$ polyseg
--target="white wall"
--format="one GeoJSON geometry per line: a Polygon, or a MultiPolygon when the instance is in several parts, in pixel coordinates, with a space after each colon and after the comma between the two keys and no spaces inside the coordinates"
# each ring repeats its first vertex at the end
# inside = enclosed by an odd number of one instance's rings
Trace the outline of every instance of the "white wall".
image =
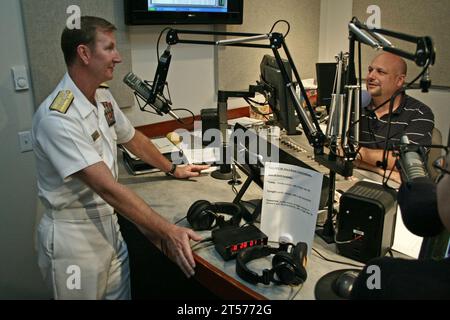
{"type": "MultiPolygon", "coordinates": [[[[210,46],[183,44],[177,44],[171,47],[172,59],[167,78],[174,108],[186,108],[198,115],[203,108],[216,108],[216,90],[214,76],[215,69],[214,62],[214,46],[210,46]]],[[[132,54],[132,71],[141,78],[152,81],[157,67],[156,48],[156,43],[159,35],[164,26],[135,26],[130,28],[130,38],[132,54]]],[[[169,116],[162,117],[141,112],[136,104],[133,108],[128,108],[123,110],[135,127],[174,119],[169,116]]],[[[176,28],[183,29],[213,31],[213,26],[180,26],[176,28]]],[[[167,46],[164,34],[160,43],[160,55],[167,46]]],[[[182,117],[190,116],[185,112],[175,112],[182,117]]],[[[183,39],[192,39],[191,35],[186,35],[183,39]]]]}
{"type": "Polygon", "coordinates": [[[353,0],[321,0],[319,48],[319,62],[336,62],[335,57],[340,51],[347,52],[348,50],[348,31],[347,26],[352,17],[352,10],[353,0]]]}
{"type": "Polygon", "coordinates": [[[37,266],[37,260],[34,248],[34,227],[36,219],[37,195],[33,152],[20,153],[17,132],[25,130],[29,130],[34,109],[31,90],[20,92],[14,91],[10,68],[16,65],[23,65],[28,66],[20,5],[18,0],[2,0],[0,4],[0,42],[2,46],[0,53],[0,145],[2,149],[0,160],[0,299],[46,299],[50,296],[44,285],[37,266]]]}

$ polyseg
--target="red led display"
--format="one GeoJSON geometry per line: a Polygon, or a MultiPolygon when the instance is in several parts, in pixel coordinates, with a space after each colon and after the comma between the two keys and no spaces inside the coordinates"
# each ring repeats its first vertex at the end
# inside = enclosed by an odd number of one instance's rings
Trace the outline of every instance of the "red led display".
{"type": "Polygon", "coordinates": [[[249,241],[234,245],[230,246],[232,247],[230,248],[232,253],[235,253],[246,248],[251,247],[262,244],[262,240],[260,239],[256,239],[258,240],[249,240],[249,241]]]}

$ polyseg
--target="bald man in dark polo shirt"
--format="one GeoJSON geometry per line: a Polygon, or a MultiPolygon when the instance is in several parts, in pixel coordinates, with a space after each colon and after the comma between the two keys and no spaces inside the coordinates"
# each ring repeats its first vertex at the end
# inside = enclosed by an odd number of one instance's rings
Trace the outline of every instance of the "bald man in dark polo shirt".
{"type": "MultiPolygon", "coordinates": [[[[366,81],[367,89],[372,98],[371,103],[363,109],[360,127],[360,142],[361,148],[355,164],[359,168],[368,170],[383,174],[384,170],[376,164],[382,160],[388,128],[389,110],[389,102],[383,105],[382,104],[404,85],[407,72],[407,65],[403,59],[390,53],[382,53],[374,58],[369,67],[366,81]]],[[[400,182],[400,176],[395,166],[395,158],[392,154],[392,145],[400,142],[401,136],[406,134],[411,144],[430,145],[434,126],[434,116],[430,108],[421,102],[405,94],[397,95],[394,102],[390,132],[388,139],[388,161],[387,168],[393,171],[390,179],[400,182]]]]}

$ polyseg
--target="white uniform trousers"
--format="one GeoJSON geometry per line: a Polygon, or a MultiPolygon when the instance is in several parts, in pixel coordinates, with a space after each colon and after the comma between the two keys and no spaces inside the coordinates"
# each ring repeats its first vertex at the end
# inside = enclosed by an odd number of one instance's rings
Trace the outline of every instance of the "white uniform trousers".
{"type": "Polygon", "coordinates": [[[127,247],[120,232],[116,214],[106,207],[102,210],[98,208],[94,210],[78,209],[66,209],[62,211],[47,211],[41,219],[38,229],[38,263],[45,280],[52,290],[55,299],[106,299],[111,300],[131,298],[129,261],[127,247]]]}

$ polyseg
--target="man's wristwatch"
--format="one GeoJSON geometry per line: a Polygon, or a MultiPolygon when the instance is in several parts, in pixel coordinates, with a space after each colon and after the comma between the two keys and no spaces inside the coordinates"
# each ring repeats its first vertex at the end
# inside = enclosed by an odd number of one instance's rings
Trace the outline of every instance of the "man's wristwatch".
{"type": "Polygon", "coordinates": [[[172,163],[172,166],[170,171],[166,173],[169,174],[167,175],[174,176],[175,170],[176,172],[177,165],[174,163],[172,163]]]}

